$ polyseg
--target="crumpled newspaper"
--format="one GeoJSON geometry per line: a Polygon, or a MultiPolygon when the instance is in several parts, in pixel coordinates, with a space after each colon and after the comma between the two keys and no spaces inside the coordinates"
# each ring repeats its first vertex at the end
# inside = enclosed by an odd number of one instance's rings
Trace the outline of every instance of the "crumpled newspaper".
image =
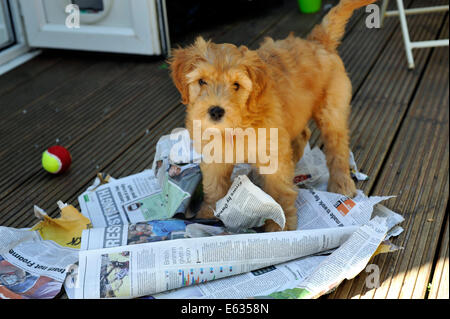
{"type": "MultiPolygon", "coordinates": [[[[305,148],[303,156],[296,165],[295,170],[294,184],[301,187],[318,189],[326,192],[329,178],[329,172],[327,167],[325,154],[317,147],[311,148],[308,142],[305,148]]],[[[351,175],[360,181],[368,180],[369,177],[358,170],[353,154],[350,150],[349,162],[351,175]]]]}
{"type": "Polygon", "coordinates": [[[215,216],[221,220],[227,228],[236,232],[255,227],[263,226],[266,220],[272,220],[279,225],[281,229],[284,229],[286,221],[285,216],[281,207],[273,198],[251,182],[249,178],[245,175],[239,175],[234,179],[233,183],[225,197],[219,200],[216,204],[215,216]]]}
{"type": "Polygon", "coordinates": [[[173,130],[172,134],[162,136],[158,141],[156,147],[156,151],[154,159],[152,166],[152,169],[156,172],[158,167],[164,159],[168,160],[169,164],[181,164],[194,163],[199,164],[201,160],[202,156],[195,151],[193,147],[193,142],[190,138],[189,132],[185,129],[173,130]]]}
{"type": "Polygon", "coordinates": [[[37,218],[41,220],[41,221],[32,227],[31,230],[38,231],[43,240],[52,240],[62,246],[79,249],[81,244],[81,238],[82,230],[92,227],[90,220],[79,212],[74,206],[66,204],[59,200],[57,203],[62,215],[58,218],[52,218],[47,215],[44,210],[35,205],[34,208],[34,213],[37,218]]]}

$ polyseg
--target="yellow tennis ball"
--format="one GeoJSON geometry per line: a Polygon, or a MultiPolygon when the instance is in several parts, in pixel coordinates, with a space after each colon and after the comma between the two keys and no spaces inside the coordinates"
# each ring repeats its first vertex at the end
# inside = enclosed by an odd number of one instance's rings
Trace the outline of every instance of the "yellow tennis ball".
{"type": "Polygon", "coordinates": [[[50,173],[55,174],[61,173],[68,169],[71,163],[71,156],[67,149],[61,146],[54,146],[47,149],[42,155],[42,166],[46,171],[50,173]]]}

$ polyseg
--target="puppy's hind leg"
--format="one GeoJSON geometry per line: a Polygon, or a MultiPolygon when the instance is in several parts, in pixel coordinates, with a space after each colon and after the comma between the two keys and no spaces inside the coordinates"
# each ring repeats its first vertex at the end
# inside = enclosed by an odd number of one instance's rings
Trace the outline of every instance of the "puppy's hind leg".
{"type": "MultiPolygon", "coordinates": [[[[270,195],[276,202],[280,204],[284,212],[286,220],[285,230],[295,230],[297,227],[297,211],[295,205],[295,201],[298,194],[293,185],[293,171],[294,169],[293,164],[290,159],[288,163],[280,163],[280,167],[276,173],[272,174],[263,175],[264,181],[264,191],[270,195]]],[[[264,229],[267,232],[277,231],[282,230],[277,224],[270,220],[266,222],[264,229]]]]}
{"type": "Polygon", "coordinates": [[[304,151],[304,149],[309,140],[311,135],[311,131],[308,127],[304,127],[306,128],[297,136],[291,141],[292,151],[294,164],[295,164],[302,158],[304,151]]]}
{"type": "Polygon", "coordinates": [[[343,73],[339,78],[337,77],[331,84],[328,89],[324,105],[313,115],[316,123],[320,129],[325,146],[325,151],[328,168],[330,172],[330,178],[328,186],[328,191],[345,195],[351,197],[356,196],[356,186],[350,175],[349,160],[349,138],[348,119],[350,111],[351,89],[350,79],[343,73]]]}

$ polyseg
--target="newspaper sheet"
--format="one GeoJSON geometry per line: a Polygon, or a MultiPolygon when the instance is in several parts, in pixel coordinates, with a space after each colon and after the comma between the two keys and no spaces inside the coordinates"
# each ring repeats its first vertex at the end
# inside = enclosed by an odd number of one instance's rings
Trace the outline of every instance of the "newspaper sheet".
{"type": "Polygon", "coordinates": [[[340,194],[332,193],[310,189],[299,189],[299,194],[296,201],[296,205],[298,212],[298,229],[308,229],[345,226],[352,225],[362,225],[370,220],[373,210],[374,205],[393,196],[375,196],[367,197],[360,189],[354,199],[340,194]]]}
{"type": "Polygon", "coordinates": [[[170,201],[167,205],[180,205],[170,209],[176,212],[172,215],[181,214],[188,218],[195,216],[195,210],[190,207],[191,202],[194,194],[201,181],[201,173],[199,165],[202,156],[196,152],[193,147],[193,142],[190,138],[189,133],[186,129],[177,129],[169,135],[162,136],[157,143],[156,148],[156,153],[153,161],[152,168],[159,180],[166,195],[169,193],[165,190],[173,184],[177,185],[181,189],[185,192],[185,196],[180,204],[171,197],[168,197],[170,201]]]}
{"type": "Polygon", "coordinates": [[[264,192],[258,187],[252,183],[246,175],[240,175],[235,178],[226,196],[216,203],[216,207],[215,216],[221,220],[227,228],[233,231],[239,231],[250,228],[262,226],[268,219],[272,220],[279,225],[283,230],[286,222],[284,213],[280,205],[274,199],[264,192]]]}
{"type": "Polygon", "coordinates": [[[172,164],[181,164],[194,163],[199,164],[201,160],[202,156],[195,151],[193,147],[193,142],[190,138],[188,130],[184,129],[177,129],[171,134],[162,136],[158,141],[156,147],[156,151],[152,167],[153,170],[156,171],[158,165],[161,164],[157,163],[166,159],[172,164]]]}
{"type": "MultiPolygon", "coordinates": [[[[298,298],[312,297],[313,295],[302,290],[288,291],[297,287],[314,272],[318,272],[323,263],[331,256],[308,256],[282,264],[270,266],[263,269],[232,277],[225,278],[210,282],[153,295],[156,299],[187,298],[225,298],[229,299],[240,298],[248,298],[267,295],[287,290],[284,294],[276,294],[271,297],[298,298]],[[302,292],[296,294],[293,292],[302,292]]],[[[382,228],[391,229],[386,238],[400,234],[403,229],[396,225],[405,220],[400,215],[377,203],[373,210],[371,224],[380,223],[382,228]]],[[[341,252],[333,253],[330,262],[337,268],[343,266],[335,263],[335,258],[345,258],[349,262],[345,266],[346,278],[350,278],[348,273],[359,273],[362,269],[358,258],[361,254],[360,247],[350,246],[341,252]]],[[[339,284],[342,278],[331,272],[326,272],[323,280],[325,284],[319,291],[326,290],[339,284]]],[[[378,244],[374,246],[370,237],[359,244],[365,248],[364,253],[371,256],[375,253],[378,244]]],[[[399,248],[385,241],[388,251],[393,251],[399,248]]],[[[316,215],[326,215],[324,210],[316,210],[316,215]]],[[[348,223],[345,218],[342,223],[348,223]]],[[[313,220],[319,217],[312,216],[313,220]]],[[[302,214],[300,209],[297,214],[302,214]]],[[[358,232],[364,232],[364,228],[358,232]]]]}
{"type": "Polygon", "coordinates": [[[351,226],[331,229],[306,230],[271,233],[243,234],[202,238],[192,238],[92,250],[80,251],[78,278],[75,290],[75,298],[126,298],[144,296],[164,291],[209,281],[225,277],[248,272],[338,247],[347,240],[358,227],[351,226]]]}
{"type": "Polygon", "coordinates": [[[67,268],[78,260],[78,250],[61,246],[50,240],[43,240],[40,236],[38,231],[32,231],[28,229],[17,229],[0,226],[0,241],[2,244],[0,248],[0,298],[54,298],[60,291],[67,272],[67,268]]]}
{"type": "Polygon", "coordinates": [[[317,255],[304,257],[288,262],[270,266],[238,275],[187,287],[173,290],[153,295],[152,298],[159,299],[195,299],[199,298],[208,299],[232,299],[251,298],[256,296],[267,295],[277,291],[281,291],[295,287],[311,274],[318,265],[328,257],[326,256],[317,255]]]}
{"type": "MultiPolygon", "coordinates": [[[[192,238],[225,235],[230,235],[231,233],[220,226],[213,226],[219,223],[212,220],[194,220],[190,221],[175,219],[160,220],[144,222],[135,224],[111,226],[106,228],[91,228],[83,231],[81,246],[81,250],[85,250],[114,247],[139,244],[143,243],[184,238],[192,238]],[[195,221],[207,222],[212,225],[202,224],[195,221]]],[[[64,283],[65,290],[69,298],[73,299],[75,295],[74,289],[78,274],[78,262],[69,268],[67,277],[64,283]]]]}
{"type": "Polygon", "coordinates": [[[125,225],[117,225],[104,228],[94,228],[83,230],[81,245],[81,250],[88,250],[114,247],[145,243],[183,238],[192,238],[231,234],[222,227],[202,224],[191,221],[175,219],[169,219],[167,220],[157,220],[125,225]]]}
{"type": "MultiPolygon", "coordinates": [[[[312,188],[326,192],[329,178],[329,172],[327,167],[325,154],[317,147],[311,149],[311,148],[308,142],[305,148],[303,156],[297,164],[296,163],[294,182],[297,186],[308,188],[312,188]]],[[[358,180],[363,181],[368,179],[369,177],[358,170],[353,154],[350,150],[349,160],[351,175],[358,180]]]]}
{"type": "Polygon", "coordinates": [[[83,231],[81,245],[81,250],[87,250],[122,246],[179,238],[184,238],[186,226],[189,222],[181,220],[156,220],[133,224],[123,225],[116,225],[107,227],[87,229],[83,231]]]}
{"type": "MultiPolygon", "coordinates": [[[[316,298],[328,292],[339,285],[345,279],[351,279],[361,272],[366,266],[378,247],[384,239],[388,230],[388,226],[385,218],[377,216],[368,223],[362,226],[340,247],[320,263],[318,267],[303,281],[299,283],[297,287],[270,294],[268,297],[284,299],[294,298],[305,299],[316,298]]],[[[367,283],[370,288],[375,288],[378,283],[376,282],[367,283]]]]}
{"type": "Polygon", "coordinates": [[[88,191],[80,195],[78,198],[82,214],[86,216],[91,220],[93,227],[105,227],[113,225],[134,223],[154,219],[168,218],[165,208],[161,188],[152,170],[145,170],[143,172],[111,181],[107,184],[101,185],[93,191],[88,191]]]}
{"type": "Polygon", "coordinates": [[[201,174],[198,167],[191,167],[176,171],[170,177],[172,166],[164,170],[160,170],[159,178],[157,178],[152,170],[146,170],[140,173],[117,179],[111,179],[108,183],[100,185],[85,192],[78,197],[82,213],[91,220],[93,227],[105,227],[117,225],[136,223],[151,220],[171,218],[177,213],[183,213],[186,207],[183,202],[191,196],[201,178],[201,174]]]}
{"type": "Polygon", "coordinates": [[[168,216],[180,215],[190,219],[194,214],[190,208],[191,198],[200,183],[202,177],[199,165],[195,164],[170,164],[167,158],[158,162],[156,170],[156,176],[162,188],[164,203],[168,212],[168,216]]]}

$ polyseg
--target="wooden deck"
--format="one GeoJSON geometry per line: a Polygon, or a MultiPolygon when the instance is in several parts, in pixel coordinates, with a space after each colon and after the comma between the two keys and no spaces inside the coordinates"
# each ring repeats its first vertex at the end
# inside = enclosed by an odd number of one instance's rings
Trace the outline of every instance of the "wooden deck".
{"type": "MultiPolygon", "coordinates": [[[[77,196],[91,184],[97,172],[106,172],[117,178],[139,172],[151,166],[157,139],[174,128],[183,126],[185,108],[179,103],[180,97],[169,77],[167,67],[162,58],[145,58],[74,52],[46,51],[35,59],[0,77],[0,225],[14,227],[29,227],[36,222],[32,210],[34,204],[44,208],[52,217],[57,214],[56,200],[62,200],[78,206],[77,196]],[[43,150],[58,143],[70,149],[73,159],[71,170],[60,176],[51,176],[40,168],[40,157],[43,150]]],[[[366,273],[362,273],[354,279],[343,283],[337,290],[324,298],[449,298],[449,230],[448,209],[449,187],[449,82],[448,47],[414,50],[416,69],[408,71],[398,19],[389,17],[382,29],[366,29],[364,10],[360,10],[351,18],[340,52],[353,83],[353,94],[351,122],[351,146],[360,169],[371,177],[368,181],[359,183],[358,187],[370,195],[398,195],[384,204],[404,216],[404,231],[393,243],[405,248],[398,252],[377,256],[374,261],[381,269],[381,287],[369,290],[365,288],[366,273]]],[[[269,12],[204,31],[203,35],[216,41],[247,45],[254,49],[265,36],[284,38],[291,30],[303,37],[324,14],[300,15],[294,2],[286,0],[284,5],[269,12]]],[[[408,17],[412,41],[448,38],[448,13],[435,13],[408,17]]],[[[445,4],[449,1],[404,0],[406,7],[416,7],[433,4],[445,4]]],[[[312,144],[321,145],[319,133],[313,126],[312,144]]],[[[193,41],[193,34],[176,41],[182,45],[193,41]]]]}

